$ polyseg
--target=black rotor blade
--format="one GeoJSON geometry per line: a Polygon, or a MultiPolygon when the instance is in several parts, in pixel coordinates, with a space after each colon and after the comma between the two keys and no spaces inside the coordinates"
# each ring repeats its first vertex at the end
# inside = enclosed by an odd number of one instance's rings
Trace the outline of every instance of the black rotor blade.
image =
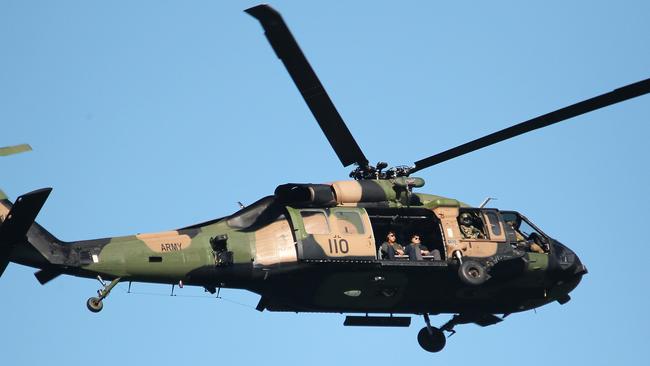
{"type": "Polygon", "coordinates": [[[356,163],[362,166],[368,166],[368,161],[350,132],[306,58],[279,13],[267,5],[259,5],[245,10],[249,14],[257,19],[265,30],[265,34],[276,54],[280,58],[328,140],[344,166],[356,163]]]}
{"type": "Polygon", "coordinates": [[[421,160],[415,162],[415,167],[409,171],[412,173],[482,148],[531,131],[554,124],[579,115],[630,99],[643,95],[650,92],[650,79],[647,79],[616,89],[612,91],[580,102],[501,130],[421,160]]]}

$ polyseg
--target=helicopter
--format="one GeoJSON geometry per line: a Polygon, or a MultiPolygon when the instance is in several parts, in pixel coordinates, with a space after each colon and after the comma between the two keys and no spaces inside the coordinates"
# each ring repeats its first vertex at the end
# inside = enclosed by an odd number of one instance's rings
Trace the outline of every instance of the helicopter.
{"type": "Polygon", "coordinates": [[[351,135],[279,15],[266,5],[247,10],[261,22],[274,49],[286,66],[344,166],[356,164],[350,180],[324,184],[288,184],[279,186],[275,193],[227,217],[168,232],[67,243],[58,240],[33,221],[49,194],[49,188],[20,196],[11,207],[5,199],[0,238],[8,260],[40,268],[36,278],[43,284],[62,274],[111,280],[86,304],[91,311],[100,311],[105,298],[117,283],[134,281],[201,286],[212,292],[219,288],[243,288],[262,295],[257,310],[282,311],[308,311],[387,314],[391,316],[348,316],[346,325],[403,326],[410,324],[410,318],[392,316],[396,314],[418,314],[424,317],[426,325],[419,333],[418,340],[425,350],[438,351],[444,347],[444,332],[452,333],[456,325],[466,323],[490,325],[502,320],[494,314],[508,314],[531,309],[555,301],[564,304],[586,270],[575,253],[543,232],[519,212],[472,207],[456,200],[413,191],[424,186],[424,180],[411,176],[417,171],[499,141],[648,92],[648,79],[515,126],[408,166],[390,168],[384,163],[370,165],[351,135]],[[426,241],[429,249],[439,251],[440,258],[428,255],[413,259],[399,254],[385,259],[381,253],[381,243],[390,230],[402,237],[417,231],[426,241]],[[454,313],[451,321],[439,328],[430,325],[429,314],[454,313]],[[460,219],[464,215],[481,234],[474,238],[464,236],[460,219]],[[543,254],[532,251],[533,243],[542,248],[543,254]]]}

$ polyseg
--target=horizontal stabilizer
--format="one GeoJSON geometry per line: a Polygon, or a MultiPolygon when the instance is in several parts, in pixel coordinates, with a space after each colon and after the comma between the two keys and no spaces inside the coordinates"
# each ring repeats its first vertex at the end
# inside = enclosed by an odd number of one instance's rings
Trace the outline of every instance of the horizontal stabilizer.
{"type": "Polygon", "coordinates": [[[462,313],[452,316],[454,317],[439,329],[448,331],[453,333],[453,329],[456,325],[463,324],[468,324],[473,323],[483,327],[493,325],[503,321],[503,319],[493,314],[487,313],[462,313]]]}
{"type": "Polygon", "coordinates": [[[364,316],[347,316],[344,322],[344,326],[366,326],[389,327],[409,327],[411,322],[411,317],[400,317],[364,316]]]}
{"type": "Polygon", "coordinates": [[[44,269],[45,270],[40,270],[38,271],[34,274],[37,279],[41,285],[44,285],[50,281],[61,275],[61,273],[57,271],[44,269]]]}
{"type": "Polygon", "coordinates": [[[496,324],[502,321],[503,321],[503,319],[493,314],[481,314],[480,316],[476,316],[473,320],[473,323],[483,327],[496,324]]]}
{"type": "Polygon", "coordinates": [[[0,227],[0,274],[1,276],[8,264],[13,247],[15,243],[25,239],[28,231],[52,190],[51,188],[43,188],[23,195],[18,198],[4,219],[0,227]]]}

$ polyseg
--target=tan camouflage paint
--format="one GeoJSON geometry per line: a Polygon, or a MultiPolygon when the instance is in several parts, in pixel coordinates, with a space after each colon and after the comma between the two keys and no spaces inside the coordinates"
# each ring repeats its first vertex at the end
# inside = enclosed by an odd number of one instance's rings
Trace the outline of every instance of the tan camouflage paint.
{"type": "Polygon", "coordinates": [[[457,218],[459,211],[458,207],[446,207],[442,206],[434,209],[434,212],[440,221],[445,241],[446,255],[447,258],[451,258],[456,250],[460,250],[464,256],[467,249],[467,243],[461,241],[462,236],[457,222],[457,218]]]}
{"type": "Polygon", "coordinates": [[[490,240],[498,242],[504,242],[506,241],[506,237],[504,228],[501,222],[499,221],[495,222],[494,224],[490,219],[488,215],[482,214],[483,218],[487,228],[489,232],[490,240]],[[493,226],[497,226],[499,229],[500,235],[496,235],[493,229],[493,226]]]}
{"type": "Polygon", "coordinates": [[[9,212],[10,209],[1,202],[0,203],[0,223],[3,222],[9,212]]]}
{"type": "Polygon", "coordinates": [[[154,252],[159,253],[179,251],[186,249],[191,245],[192,241],[188,235],[181,235],[176,231],[169,231],[165,232],[162,232],[146,234],[140,234],[136,235],[136,238],[142,241],[154,252]]]}
{"type": "Polygon", "coordinates": [[[211,235],[200,233],[192,239],[187,235],[179,235],[178,231],[163,232],[111,238],[110,243],[104,246],[98,256],[99,261],[85,266],[84,269],[97,272],[103,275],[108,274],[121,277],[136,276],[142,281],[173,283],[179,280],[184,280],[187,273],[196,268],[214,264],[214,260],[208,240],[211,235]],[[151,261],[150,257],[159,257],[161,261],[151,261]]]}
{"type": "Polygon", "coordinates": [[[330,210],[330,221],[341,238],[347,240],[351,250],[346,254],[350,256],[373,257],[377,257],[377,252],[375,245],[375,241],[368,215],[364,209],[350,209],[334,208],[330,210]],[[357,229],[356,224],[336,215],[335,212],[349,212],[360,216],[353,216],[360,219],[362,233],[357,229]]]}
{"type": "Polygon", "coordinates": [[[255,264],[266,265],[271,265],[280,263],[297,262],[297,254],[295,244],[288,220],[279,220],[255,232],[255,264]]]}
{"type": "Polygon", "coordinates": [[[349,249],[348,253],[330,253],[329,244],[329,240],[327,243],[326,253],[330,256],[338,257],[343,256],[351,256],[376,257],[376,251],[374,237],[368,216],[364,209],[356,209],[334,208],[331,209],[329,218],[332,229],[338,240],[345,239],[348,243],[349,249]],[[361,221],[363,233],[359,233],[354,224],[346,220],[336,216],[334,212],[349,212],[358,214],[361,221]]]}
{"type": "Polygon", "coordinates": [[[347,210],[337,210],[335,211],[331,211],[330,221],[332,225],[336,225],[336,232],[346,235],[349,234],[354,235],[361,234],[365,234],[366,230],[363,221],[364,221],[359,212],[355,211],[347,210]],[[350,216],[349,218],[356,221],[357,218],[359,220],[356,222],[352,222],[344,216],[350,216]]]}
{"type": "Polygon", "coordinates": [[[362,193],[362,189],[360,184],[356,181],[337,181],[332,184],[336,197],[336,199],[339,204],[348,203],[355,203],[361,201],[362,193]]]}
{"type": "Polygon", "coordinates": [[[498,245],[497,243],[489,240],[480,239],[476,239],[466,240],[461,240],[467,243],[467,248],[463,254],[467,256],[476,257],[488,257],[496,254],[498,245]]]}
{"type": "Polygon", "coordinates": [[[303,225],[307,234],[326,234],[330,233],[330,229],[327,218],[327,215],[324,210],[314,209],[307,210],[300,210],[301,214],[303,225]],[[302,214],[302,213],[309,213],[308,217],[302,214]]]}
{"type": "Polygon", "coordinates": [[[317,211],[327,213],[328,229],[325,227],[325,223],[321,220],[321,216],[313,215],[302,217],[304,226],[307,234],[312,236],[317,243],[328,257],[339,258],[351,256],[358,257],[376,257],[376,252],[372,230],[367,213],[363,209],[338,207],[325,210],[317,210],[311,209],[299,210],[302,212],[310,212],[317,211]],[[363,234],[359,234],[355,224],[336,217],[335,212],[352,212],[358,214],[363,228],[363,234]]]}
{"type": "Polygon", "coordinates": [[[438,207],[433,210],[440,220],[443,228],[443,234],[445,238],[445,242],[447,257],[451,258],[456,250],[460,250],[463,256],[478,257],[488,257],[496,254],[498,245],[494,241],[482,239],[464,239],[460,231],[457,219],[459,212],[458,207],[438,207]]]}

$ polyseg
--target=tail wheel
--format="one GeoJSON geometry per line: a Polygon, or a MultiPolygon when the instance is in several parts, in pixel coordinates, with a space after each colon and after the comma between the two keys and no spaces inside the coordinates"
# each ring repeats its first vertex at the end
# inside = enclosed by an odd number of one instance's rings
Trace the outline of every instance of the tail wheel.
{"type": "Polygon", "coordinates": [[[102,300],[96,297],[92,297],[88,299],[86,304],[88,309],[92,312],[96,313],[101,311],[103,308],[103,304],[102,300]]]}
{"type": "Polygon", "coordinates": [[[477,262],[472,260],[465,260],[459,268],[458,273],[461,280],[465,284],[473,286],[477,286],[483,284],[488,278],[488,276],[484,266],[477,262]]]}
{"type": "Polygon", "coordinates": [[[446,343],[446,338],[443,332],[439,329],[435,327],[431,327],[431,334],[428,328],[424,326],[419,332],[417,337],[419,345],[425,350],[429,352],[437,352],[441,351],[444,347],[446,343]]]}

